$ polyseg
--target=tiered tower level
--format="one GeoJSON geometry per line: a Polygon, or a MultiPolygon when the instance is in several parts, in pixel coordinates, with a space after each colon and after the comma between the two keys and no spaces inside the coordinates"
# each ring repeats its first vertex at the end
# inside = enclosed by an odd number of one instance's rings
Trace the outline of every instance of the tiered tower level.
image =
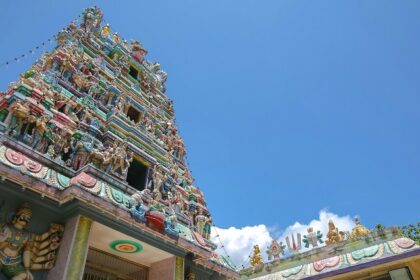
{"type": "MultiPolygon", "coordinates": [[[[111,208],[105,203],[112,203],[115,215],[131,223],[142,224],[164,236],[183,241],[186,245],[191,244],[211,252],[217,247],[209,240],[212,220],[202,193],[196,186],[185,161],[185,147],[175,124],[173,104],[165,94],[165,83],[167,76],[158,63],[152,63],[145,58],[147,51],[135,40],[128,42],[112,31],[110,26],[102,23],[103,14],[99,8],[87,8],[81,17],[81,24],[73,23],[56,35],[57,46],[50,52],[43,54],[41,58],[0,96],[0,127],[3,139],[0,154],[2,164],[20,170],[22,174],[36,179],[44,184],[34,183],[32,188],[44,191],[52,198],[69,196],[68,189],[75,186],[91,194],[77,199],[84,199],[96,207],[101,207],[107,211],[111,208]]],[[[228,267],[232,267],[229,261],[213,254],[214,258],[228,267]]],[[[77,192],[73,191],[72,197],[77,196],[77,192]]]]}

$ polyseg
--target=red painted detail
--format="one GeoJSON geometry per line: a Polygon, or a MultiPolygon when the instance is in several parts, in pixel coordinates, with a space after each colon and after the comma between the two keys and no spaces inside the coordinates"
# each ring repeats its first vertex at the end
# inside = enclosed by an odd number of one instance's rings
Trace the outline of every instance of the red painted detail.
{"type": "Polygon", "coordinates": [[[340,261],[340,257],[339,256],[335,256],[330,258],[314,262],[313,265],[314,269],[318,272],[319,272],[328,267],[334,267],[338,265],[340,261]]]}
{"type": "Polygon", "coordinates": [[[33,173],[37,173],[40,172],[43,166],[39,163],[31,160],[30,159],[26,159],[24,162],[25,165],[28,170],[33,173]]]}
{"type": "Polygon", "coordinates": [[[164,214],[154,211],[149,211],[149,212],[145,214],[145,216],[148,225],[151,225],[155,227],[159,230],[163,230],[165,226],[164,222],[165,222],[164,214]]]}
{"type": "Polygon", "coordinates": [[[15,165],[22,165],[24,161],[25,157],[20,153],[8,148],[6,151],[5,156],[6,154],[6,159],[10,162],[15,165]]]}
{"type": "Polygon", "coordinates": [[[79,184],[87,188],[92,188],[96,185],[97,181],[96,179],[84,172],[82,172],[75,177],[71,179],[71,183],[74,184],[79,184]]]}
{"type": "Polygon", "coordinates": [[[194,231],[192,231],[193,234],[198,243],[202,246],[205,246],[207,244],[203,237],[198,233],[194,231]]]}

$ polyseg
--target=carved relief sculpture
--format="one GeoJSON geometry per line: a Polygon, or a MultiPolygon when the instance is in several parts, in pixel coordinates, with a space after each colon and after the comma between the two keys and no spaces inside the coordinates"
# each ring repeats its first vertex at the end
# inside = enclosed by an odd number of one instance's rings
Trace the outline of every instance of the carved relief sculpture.
{"type": "Polygon", "coordinates": [[[8,279],[17,280],[21,280],[34,279],[30,270],[48,270],[53,267],[56,257],[56,252],[60,244],[60,239],[64,229],[61,225],[56,224],[52,224],[47,232],[39,235],[25,230],[32,217],[32,211],[28,203],[24,203],[17,210],[12,220],[0,224],[0,270],[8,279]]]}

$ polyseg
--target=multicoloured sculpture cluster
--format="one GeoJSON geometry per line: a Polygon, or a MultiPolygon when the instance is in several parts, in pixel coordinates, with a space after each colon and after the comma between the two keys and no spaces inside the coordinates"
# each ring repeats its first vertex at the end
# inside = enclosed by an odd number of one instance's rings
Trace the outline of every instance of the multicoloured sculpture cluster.
{"type": "Polygon", "coordinates": [[[251,267],[243,269],[240,273],[242,279],[256,279],[260,280],[283,279],[293,279],[310,278],[317,275],[317,279],[323,278],[318,276],[322,273],[327,273],[336,270],[345,269],[374,260],[391,257],[395,257],[399,254],[404,254],[410,251],[418,251],[420,248],[415,241],[404,236],[400,229],[394,227],[388,228],[378,227],[373,230],[369,230],[361,224],[359,218],[355,218],[355,227],[349,232],[340,231],[331,219],[328,223],[328,229],[325,240],[323,240],[323,234],[319,230],[309,227],[306,234],[301,239],[301,234],[296,234],[286,237],[286,241],[289,253],[285,255],[285,250],[286,246],[274,239],[266,251],[269,262],[264,263],[257,244],[253,248],[253,252],[249,259],[251,267]],[[312,245],[312,250],[301,251],[301,240],[307,249],[312,245]],[[326,246],[318,246],[325,242],[326,246]],[[279,255],[284,255],[281,259],[279,255]]]}
{"type": "MultiPolygon", "coordinates": [[[[307,234],[302,236],[299,232],[295,235],[287,236],[285,240],[287,245],[288,250],[291,255],[295,255],[299,254],[302,248],[302,240],[306,248],[312,247],[313,248],[317,248],[321,244],[325,242],[328,245],[341,242],[347,240],[353,240],[365,238],[367,236],[372,232],[360,224],[359,218],[356,218],[355,221],[356,225],[351,233],[340,231],[338,229],[335,225],[333,220],[328,221],[328,226],[327,239],[325,240],[322,239],[323,235],[320,230],[315,231],[313,227],[307,228],[307,234]]],[[[268,257],[268,260],[272,260],[274,257],[274,261],[280,260],[280,254],[284,256],[285,252],[286,245],[283,245],[283,241],[279,243],[277,240],[272,240],[272,242],[268,248],[266,252],[268,257]]],[[[252,267],[253,267],[252,263],[253,261],[251,256],[250,262],[252,267]]],[[[254,249],[255,252],[255,246],[254,249]]]]}
{"type": "Polygon", "coordinates": [[[37,234],[27,231],[26,228],[32,217],[32,211],[28,203],[24,203],[17,210],[11,220],[4,221],[0,221],[0,271],[9,279],[17,280],[34,279],[30,270],[47,270],[53,267],[56,257],[56,252],[60,245],[60,240],[64,230],[63,226],[56,224],[52,224],[47,232],[41,234],[37,234]]]}
{"type": "MultiPolygon", "coordinates": [[[[145,58],[148,52],[135,40],[128,42],[112,31],[110,24],[102,25],[103,14],[98,7],[85,9],[80,25],[74,22],[56,36],[57,46],[52,52],[43,54],[41,58],[0,96],[0,129],[6,135],[30,147],[36,152],[60,165],[78,172],[87,166],[92,166],[101,172],[110,175],[125,184],[133,160],[138,159],[149,167],[145,186],[130,186],[139,189],[132,196],[129,203],[125,203],[134,219],[176,238],[179,233],[178,224],[190,228],[203,245],[214,247],[208,240],[211,234],[212,220],[202,193],[196,186],[185,161],[186,149],[175,125],[173,103],[165,96],[167,75],[160,67],[160,63],[152,63],[145,58]]],[[[49,173],[44,176],[62,176],[50,182],[70,180],[57,173],[49,173]]],[[[78,176],[79,180],[86,182],[88,174],[78,176]]],[[[98,189],[107,187],[95,180],[98,189]]]]}

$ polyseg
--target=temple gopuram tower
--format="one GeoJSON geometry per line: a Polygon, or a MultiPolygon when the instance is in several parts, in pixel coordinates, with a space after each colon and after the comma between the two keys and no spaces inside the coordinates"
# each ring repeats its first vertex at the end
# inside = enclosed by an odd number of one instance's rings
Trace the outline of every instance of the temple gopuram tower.
{"type": "Polygon", "coordinates": [[[4,92],[0,93],[0,279],[78,280],[83,279],[179,280],[184,279],[238,279],[233,264],[226,258],[215,253],[216,245],[209,240],[213,223],[202,192],[198,189],[184,160],[185,147],[175,124],[172,102],[165,94],[165,83],[167,76],[159,64],[146,59],[147,51],[139,42],[123,40],[109,25],[102,22],[103,14],[99,8],[93,7],[83,11],[80,22],[74,22],[56,35],[57,46],[50,52],[45,53],[4,92]]]}

